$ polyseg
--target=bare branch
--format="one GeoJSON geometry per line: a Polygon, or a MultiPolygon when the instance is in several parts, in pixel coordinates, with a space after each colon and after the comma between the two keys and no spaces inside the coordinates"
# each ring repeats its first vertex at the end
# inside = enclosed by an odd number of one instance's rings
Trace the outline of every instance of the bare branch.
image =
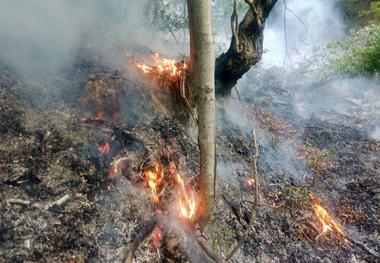
{"type": "Polygon", "coordinates": [[[144,240],[146,238],[151,234],[157,224],[158,220],[158,218],[156,214],[143,226],[137,234],[133,241],[123,262],[126,263],[132,263],[135,253],[136,252],[138,248],[144,240]]]}
{"type": "Polygon", "coordinates": [[[238,20],[237,5],[237,1],[239,0],[234,0],[233,7],[233,11],[231,17],[231,22],[232,40],[236,50],[239,51],[239,44],[238,27],[238,20]]]}
{"type": "Polygon", "coordinates": [[[208,257],[210,257],[213,261],[217,263],[222,263],[226,261],[212,249],[208,243],[207,239],[202,235],[202,232],[198,224],[195,227],[195,236],[198,243],[208,257]]]}
{"type": "Polygon", "coordinates": [[[253,158],[253,170],[255,181],[255,197],[254,201],[251,206],[251,214],[250,218],[249,223],[244,233],[242,238],[235,246],[230,252],[227,256],[225,260],[226,261],[230,260],[237,251],[243,244],[247,239],[253,225],[256,212],[256,207],[259,201],[259,189],[258,178],[257,167],[258,147],[256,137],[256,133],[254,129],[253,134],[253,139],[254,143],[255,153],[252,158],[253,158]]]}

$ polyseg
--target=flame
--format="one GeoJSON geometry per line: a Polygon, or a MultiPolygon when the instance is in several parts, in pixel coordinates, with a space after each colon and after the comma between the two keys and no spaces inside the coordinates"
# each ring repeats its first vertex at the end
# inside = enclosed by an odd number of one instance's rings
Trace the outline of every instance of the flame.
{"type": "Polygon", "coordinates": [[[150,56],[154,63],[153,65],[148,65],[143,63],[139,61],[135,61],[135,66],[139,69],[145,74],[151,74],[160,76],[165,75],[163,76],[168,76],[173,78],[177,78],[181,76],[182,72],[184,72],[187,67],[186,62],[184,61],[178,62],[174,59],[162,58],[160,54],[158,53],[154,53],[150,56]]]}
{"type": "Polygon", "coordinates": [[[254,186],[255,184],[255,179],[254,178],[250,178],[247,180],[247,184],[250,186],[254,186]]]}
{"type": "Polygon", "coordinates": [[[102,113],[100,112],[96,112],[96,113],[93,117],[89,117],[81,116],[79,119],[80,122],[89,122],[98,123],[102,123],[106,120],[105,119],[102,113]]]}
{"type": "Polygon", "coordinates": [[[194,192],[191,190],[186,190],[186,188],[183,180],[179,174],[178,172],[176,175],[176,181],[179,186],[179,202],[180,218],[184,218],[189,220],[194,218],[196,210],[196,201],[194,196],[194,192]]]}
{"type": "Polygon", "coordinates": [[[109,141],[104,142],[106,143],[99,145],[98,143],[97,147],[98,151],[104,155],[107,155],[110,151],[111,147],[109,141]]]}
{"type": "Polygon", "coordinates": [[[150,189],[151,189],[152,201],[154,204],[158,204],[159,202],[159,197],[157,193],[157,187],[160,185],[163,178],[163,169],[161,169],[161,168],[158,162],[157,162],[154,169],[148,170],[144,172],[144,176],[147,181],[147,184],[150,189]]]}
{"type": "Polygon", "coordinates": [[[322,225],[322,229],[320,234],[318,235],[317,239],[321,236],[325,234],[329,231],[334,231],[342,235],[343,236],[344,235],[343,232],[336,222],[335,222],[324,208],[318,204],[314,204],[313,206],[315,215],[318,219],[322,225]]]}

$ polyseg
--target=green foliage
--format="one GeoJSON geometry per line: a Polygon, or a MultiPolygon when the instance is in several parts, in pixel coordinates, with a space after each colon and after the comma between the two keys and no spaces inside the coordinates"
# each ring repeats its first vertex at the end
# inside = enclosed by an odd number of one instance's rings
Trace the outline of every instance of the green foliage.
{"type": "Polygon", "coordinates": [[[380,0],[376,0],[371,2],[369,9],[365,11],[362,13],[362,16],[366,17],[371,20],[370,21],[379,23],[380,21],[380,0]]]}
{"type": "Polygon", "coordinates": [[[334,71],[352,74],[365,74],[374,75],[379,73],[380,69],[380,0],[374,0],[367,6],[368,8],[360,13],[360,17],[368,23],[361,28],[352,30],[349,38],[345,40],[336,42],[328,47],[335,52],[330,59],[330,63],[334,71]]]}
{"type": "Polygon", "coordinates": [[[336,52],[334,57],[330,61],[333,69],[339,72],[354,74],[377,74],[380,70],[380,23],[372,23],[360,29],[352,31],[350,37],[345,40],[337,42],[329,46],[331,48],[336,52]]]}

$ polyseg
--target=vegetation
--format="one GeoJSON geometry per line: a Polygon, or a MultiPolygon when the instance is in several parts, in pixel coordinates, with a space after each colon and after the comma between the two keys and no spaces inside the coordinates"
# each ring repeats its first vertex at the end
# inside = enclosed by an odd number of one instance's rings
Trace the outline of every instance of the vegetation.
{"type": "Polygon", "coordinates": [[[380,0],[377,0],[372,2],[367,10],[360,12],[363,18],[368,21],[361,28],[352,30],[349,38],[345,40],[336,42],[328,47],[335,51],[335,55],[331,60],[333,69],[339,72],[353,74],[360,74],[375,75],[379,74],[380,68],[380,0]]]}

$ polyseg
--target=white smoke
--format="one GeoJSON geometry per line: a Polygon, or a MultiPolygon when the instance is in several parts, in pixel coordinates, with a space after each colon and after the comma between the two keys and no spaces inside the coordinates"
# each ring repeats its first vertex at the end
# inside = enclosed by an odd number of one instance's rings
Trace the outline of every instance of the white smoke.
{"type": "Polygon", "coordinates": [[[324,46],[345,36],[346,29],[341,12],[335,6],[335,1],[327,0],[315,0],[311,1],[297,0],[279,0],[267,21],[266,29],[264,32],[264,47],[265,51],[262,61],[264,65],[282,65],[285,60],[287,64],[292,64],[301,61],[311,55],[316,46],[324,46]],[[285,7],[286,2],[287,10],[285,7]]]}
{"type": "Polygon", "coordinates": [[[14,1],[0,0],[0,58],[2,62],[16,69],[22,74],[35,75],[45,70],[60,70],[72,60],[85,40],[89,38],[96,39],[95,43],[103,43],[114,39],[139,40],[145,38],[144,23],[145,19],[144,12],[147,1],[128,1],[128,6],[125,1],[113,0],[84,0],[80,1],[74,0],[18,0],[14,1]]]}

